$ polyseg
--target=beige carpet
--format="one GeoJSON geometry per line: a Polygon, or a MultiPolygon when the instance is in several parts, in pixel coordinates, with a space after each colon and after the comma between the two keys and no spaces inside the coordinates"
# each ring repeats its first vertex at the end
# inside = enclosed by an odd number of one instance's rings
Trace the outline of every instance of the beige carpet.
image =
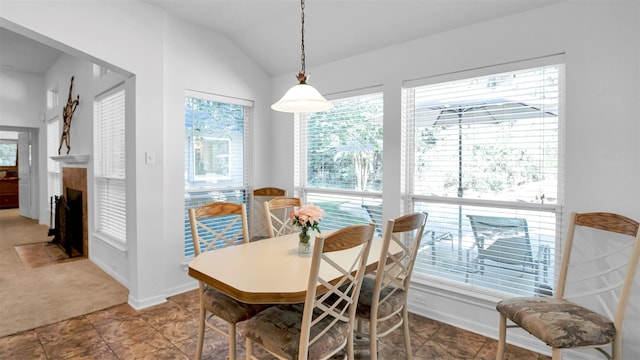
{"type": "Polygon", "coordinates": [[[128,290],[87,259],[78,260],[34,268],[27,267],[20,260],[15,249],[16,245],[50,241],[53,237],[47,236],[48,226],[40,225],[36,221],[19,216],[18,209],[0,210],[0,337],[82,315],[127,302],[128,290]]]}

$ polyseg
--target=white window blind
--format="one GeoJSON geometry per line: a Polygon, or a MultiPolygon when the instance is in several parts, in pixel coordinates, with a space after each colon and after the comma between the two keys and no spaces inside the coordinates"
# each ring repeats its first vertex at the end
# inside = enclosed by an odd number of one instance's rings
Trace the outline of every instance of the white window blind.
{"type": "Polygon", "coordinates": [[[378,92],[341,98],[333,100],[335,107],[331,111],[302,115],[296,114],[297,131],[300,150],[296,160],[298,190],[306,203],[313,203],[323,208],[326,214],[320,225],[321,229],[337,229],[351,224],[372,222],[372,215],[377,222],[381,216],[382,184],[382,154],[383,94],[378,92]]]}
{"type": "Polygon", "coordinates": [[[96,98],[94,104],[94,171],[96,202],[96,232],[120,243],[126,243],[126,186],[125,131],[126,127],[125,120],[125,91],[122,85],[96,98]]]}
{"type": "MultiPolygon", "coordinates": [[[[188,209],[216,201],[221,201],[247,204],[247,217],[251,214],[250,204],[247,200],[248,182],[247,178],[249,160],[250,118],[253,105],[252,101],[188,90],[185,97],[185,200],[184,215],[185,237],[185,257],[194,256],[194,250],[188,214],[188,209]]],[[[224,229],[229,223],[230,219],[216,218],[209,226],[218,230],[224,229]]],[[[237,231],[235,226],[228,231],[237,231]]]]}
{"type": "Polygon", "coordinates": [[[538,67],[416,86],[406,87],[403,92],[404,116],[408,124],[410,197],[413,211],[424,211],[429,213],[426,232],[415,268],[417,275],[454,283],[488,293],[502,292],[516,295],[538,295],[548,293],[554,282],[554,255],[560,227],[561,183],[560,129],[559,112],[561,107],[562,65],[552,64],[538,67]]]}

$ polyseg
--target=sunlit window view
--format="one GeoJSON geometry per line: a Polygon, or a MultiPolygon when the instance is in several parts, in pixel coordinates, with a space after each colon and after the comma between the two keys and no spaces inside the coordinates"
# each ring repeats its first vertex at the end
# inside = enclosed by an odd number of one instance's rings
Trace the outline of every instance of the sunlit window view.
{"type": "Polygon", "coordinates": [[[559,94],[562,66],[546,66],[537,68],[406,88],[404,94],[409,135],[410,162],[409,166],[410,194],[413,210],[428,212],[427,234],[422,243],[422,249],[415,266],[416,273],[433,280],[457,283],[480,291],[530,295],[539,295],[552,293],[555,247],[558,230],[559,198],[559,94]]]}
{"type": "MultiPolygon", "coordinates": [[[[204,93],[190,92],[185,98],[185,212],[185,256],[192,256],[194,252],[187,209],[217,201],[240,203],[246,202],[247,186],[245,163],[245,148],[250,102],[216,96],[204,93]]],[[[216,227],[222,229],[229,222],[220,218],[216,227]]],[[[235,227],[229,231],[236,231],[235,227]]]]}
{"type": "Polygon", "coordinates": [[[17,142],[0,142],[0,166],[17,166],[17,142]]]}
{"type": "Polygon", "coordinates": [[[296,116],[299,144],[294,148],[302,150],[296,156],[296,175],[297,191],[301,192],[306,202],[315,204],[323,208],[326,214],[322,222],[322,229],[337,229],[351,224],[372,222],[372,217],[376,219],[376,227],[380,235],[383,172],[382,165],[383,143],[383,93],[371,93],[332,100],[334,107],[331,111],[296,116]]]}

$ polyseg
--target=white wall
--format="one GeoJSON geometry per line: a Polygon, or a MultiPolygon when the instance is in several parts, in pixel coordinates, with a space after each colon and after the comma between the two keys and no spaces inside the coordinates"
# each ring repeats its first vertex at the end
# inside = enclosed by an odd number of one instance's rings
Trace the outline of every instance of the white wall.
{"type": "Polygon", "coordinates": [[[46,99],[45,94],[42,90],[44,85],[44,76],[4,70],[0,70],[0,109],[0,126],[7,126],[36,128],[40,129],[43,124],[41,117],[44,113],[46,99]]]}
{"type": "MultiPolygon", "coordinates": [[[[566,173],[564,225],[570,212],[609,211],[640,219],[640,119],[638,112],[640,105],[640,15],[639,2],[576,2],[564,3],[475,25],[309,69],[313,74],[313,84],[323,95],[382,84],[385,92],[384,125],[384,217],[398,217],[400,210],[400,114],[401,110],[400,93],[402,81],[472,69],[560,53],[564,53],[566,62],[566,173]]],[[[411,296],[411,307],[413,311],[496,338],[498,321],[494,298],[478,299],[453,289],[445,290],[427,281],[418,279],[411,296]]],[[[640,279],[637,279],[625,326],[624,358],[640,358],[640,341],[636,332],[640,322],[640,302],[636,301],[640,294],[640,279]]],[[[293,154],[293,134],[290,128],[291,115],[274,113],[273,131],[275,151],[280,154],[293,154]]],[[[272,183],[290,183],[293,176],[292,159],[282,162],[272,174],[272,183]]],[[[509,340],[543,352],[548,349],[528,336],[515,336],[510,333],[509,340]]],[[[274,78],[273,102],[291,85],[290,75],[274,78]]],[[[577,356],[597,356],[592,351],[577,356]]]]}
{"type": "Polygon", "coordinates": [[[130,81],[135,83],[135,112],[127,132],[127,175],[130,181],[127,186],[128,203],[127,252],[107,261],[100,266],[115,266],[123,258],[129,268],[127,283],[130,293],[128,302],[135,307],[141,307],[165,301],[165,285],[163,280],[164,258],[164,234],[159,219],[163,219],[163,197],[164,189],[162,156],[165,146],[163,139],[163,48],[164,18],[161,12],[155,8],[139,2],[58,2],[54,1],[14,2],[9,1],[2,4],[1,25],[23,34],[28,35],[80,58],[112,64],[135,75],[130,81]],[[159,159],[156,166],[136,166],[143,163],[145,151],[154,151],[159,159]]]}
{"type": "MultiPolygon", "coordinates": [[[[9,71],[0,69],[0,128],[6,130],[10,129],[28,131],[32,142],[42,139],[45,127],[43,120],[46,98],[43,90],[44,82],[44,77],[40,75],[9,71]]],[[[31,171],[21,170],[21,178],[28,172],[30,177],[27,184],[21,185],[21,201],[29,201],[31,207],[21,206],[20,215],[41,219],[41,223],[48,223],[48,218],[44,218],[46,211],[46,201],[42,202],[38,194],[42,194],[42,190],[37,186],[34,177],[41,173],[40,167],[43,162],[40,157],[42,147],[33,142],[32,151],[38,156],[32,156],[31,171]],[[24,185],[29,191],[29,195],[25,198],[24,193],[24,185]]],[[[24,149],[26,145],[20,145],[20,148],[24,149]]]]}
{"type": "MultiPolygon", "coordinates": [[[[128,135],[128,173],[130,177],[126,260],[130,268],[127,281],[133,307],[144,307],[164,300],[164,296],[195,286],[185,274],[181,257],[183,207],[183,98],[185,88],[255,100],[254,169],[252,175],[255,186],[275,184],[293,189],[293,133],[290,115],[270,112],[268,106],[293,84],[291,73],[275,78],[270,89],[269,78],[249,59],[222,36],[167,18],[157,9],[138,2],[17,2],[3,2],[0,25],[24,32],[25,28],[68,47],[67,51],[106,62],[134,74],[136,108],[134,125],[128,135]],[[144,152],[156,153],[156,165],[144,165],[144,152]]],[[[566,212],[600,210],[617,212],[640,219],[640,131],[637,110],[640,106],[640,38],[638,2],[572,2],[557,5],[476,25],[309,69],[314,74],[312,84],[325,94],[382,84],[385,95],[385,142],[384,217],[398,216],[400,209],[400,92],[402,81],[564,52],[567,66],[566,212]]],[[[480,300],[421,281],[411,295],[412,310],[495,338],[497,331],[497,315],[494,309],[495,299],[480,300]]],[[[626,325],[625,357],[639,358],[640,340],[628,329],[639,324],[640,303],[632,301],[626,325]]],[[[511,336],[510,340],[544,351],[524,336],[511,336]]]]}
{"type": "MultiPolygon", "coordinates": [[[[188,89],[241,98],[255,101],[252,178],[257,185],[270,185],[262,174],[268,167],[268,154],[260,148],[269,141],[262,136],[269,127],[270,79],[258,66],[225,37],[165,16],[159,9],[139,2],[58,2],[54,1],[3,2],[0,25],[59,48],[80,59],[107,65],[131,76],[128,80],[135,88],[135,113],[127,124],[127,156],[128,198],[127,247],[125,252],[96,241],[90,245],[91,260],[126,285],[130,292],[129,303],[138,309],[164,301],[167,296],[196,286],[195,281],[186,275],[183,255],[184,137],[184,91],[188,89]],[[149,151],[156,155],[156,164],[144,164],[144,156],[149,151]]],[[[60,83],[61,102],[66,102],[68,79],[60,83]]],[[[81,151],[83,144],[72,142],[72,152],[81,151]]]]}
{"type": "Polygon", "coordinates": [[[174,294],[197,286],[197,283],[186,274],[186,266],[178,266],[183,264],[184,240],[184,103],[185,90],[193,90],[254,101],[253,122],[253,139],[250,143],[253,161],[250,167],[252,183],[258,186],[270,185],[261,174],[268,173],[267,161],[269,157],[263,149],[270,140],[263,135],[269,130],[270,111],[270,78],[235,45],[222,35],[173,19],[167,19],[165,45],[165,99],[164,103],[165,119],[165,159],[164,179],[166,183],[164,195],[165,213],[163,224],[163,231],[165,235],[165,264],[170,264],[165,270],[166,290],[168,294],[174,294]]]}

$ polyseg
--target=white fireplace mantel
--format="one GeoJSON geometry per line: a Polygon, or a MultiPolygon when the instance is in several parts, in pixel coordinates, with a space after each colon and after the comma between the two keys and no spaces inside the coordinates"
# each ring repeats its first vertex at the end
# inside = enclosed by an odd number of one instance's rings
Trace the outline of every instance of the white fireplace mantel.
{"type": "Polygon", "coordinates": [[[50,157],[52,160],[64,163],[72,164],[83,164],[88,163],[90,156],[87,154],[82,154],[80,155],[66,155],[52,156],[50,157]]]}

